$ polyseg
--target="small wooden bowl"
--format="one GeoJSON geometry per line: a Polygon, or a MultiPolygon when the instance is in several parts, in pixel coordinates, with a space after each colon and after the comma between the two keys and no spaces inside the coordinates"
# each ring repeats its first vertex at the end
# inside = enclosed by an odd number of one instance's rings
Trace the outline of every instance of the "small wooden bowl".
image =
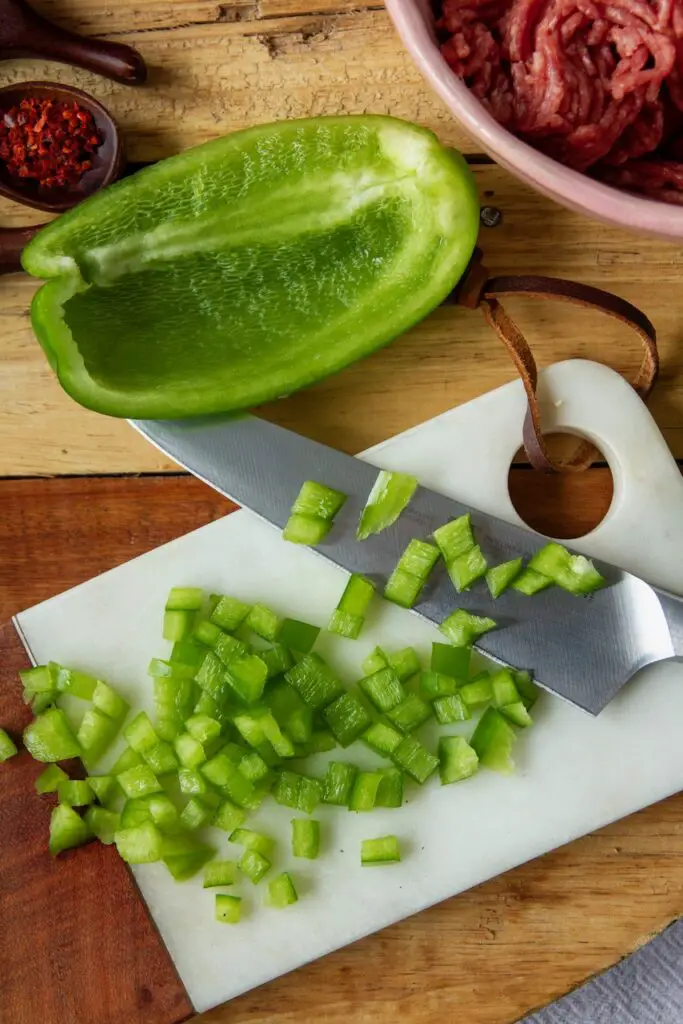
{"type": "Polygon", "coordinates": [[[32,97],[55,100],[68,103],[77,103],[91,113],[103,141],[92,157],[94,166],[74,185],[56,189],[42,189],[36,181],[29,179],[21,179],[10,174],[4,162],[0,159],[0,195],[32,207],[54,213],[60,213],[74,206],[95,192],[111,183],[119,177],[124,165],[123,145],[115,122],[104,106],[88,94],[78,88],[47,82],[23,82],[0,88],[0,118],[11,108],[19,104],[22,99],[32,97]]]}

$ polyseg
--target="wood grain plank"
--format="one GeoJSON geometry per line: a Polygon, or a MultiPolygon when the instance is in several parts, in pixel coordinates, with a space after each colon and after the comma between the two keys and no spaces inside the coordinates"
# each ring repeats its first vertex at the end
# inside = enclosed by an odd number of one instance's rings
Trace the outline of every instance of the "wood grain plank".
{"type": "MultiPolygon", "coordinates": [[[[177,1024],[192,1015],[192,1007],[167,952],[140,897],[131,874],[114,849],[95,842],[53,858],[47,850],[49,819],[57,798],[38,797],[33,785],[42,767],[23,752],[2,766],[0,781],[0,901],[2,924],[0,931],[0,957],[1,1019],[12,1024],[63,1024],[177,1024]]],[[[16,672],[28,666],[28,658],[12,625],[0,626],[0,722],[17,739],[31,716],[22,699],[16,672]]]]}
{"type": "MultiPolygon", "coordinates": [[[[202,1024],[342,1024],[389,1024],[398,1019],[407,1024],[438,1024],[455,1016],[472,1024],[510,1024],[533,1007],[545,1003],[626,954],[680,913],[683,897],[683,796],[677,796],[502,876],[255,991],[200,1018],[202,1024]]],[[[113,479],[0,480],[0,550],[0,619],[221,515],[231,506],[196,479],[184,477],[146,477],[113,479]]],[[[543,518],[568,533],[590,525],[610,501],[611,485],[608,470],[596,469],[565,481],[561,495],[548,489],[546,478],[522,469],[513,472],[511,488],[521,514],[543,518]]]]}
{"type": "Polygon", "coordinates": [[[299,3],[298,8],[281,3],[261,9],[260,4],[169,2],[107,4],[76,0],[49,4],[43,0],[42,10],[66,26],[90,33],[107,35],[139,48],[150,69],[147,86],[135,90],[78,70],[36,60],[16,60],[3,63],[3,79],[11,83],[28,77],[73,83],[93,93],[107,105],[126,134],[129,157],[136,161],[154,160],[221,134],[257,123],[313,115],[366,112],[389,113],[431,125],[451,144],[463,149],[477,149],[427,86],[403,48],[384,10],[362,4],[299,3]]]}
{"type": "MultiPolygon", "coordinates": [[[[474,167],[482,201],[498,206],[504,215],[501,227],[482,230],[480,241],[492,272],[551,273],[606,287],[641,306],[657,326],[663,371],[650,406],[675,456],[683,458],[683,317],[674,297],[683,267],[682,249],[584,220],[543,198],[498,167],[474,167]]],[[[479,313],[443,307],[383,351],[320,384],[263,410],[267,418],[350,452],[356,452],[515,378],[510,359],[479,313]]],[[[33,337],[27,312],[36,284],[26,275],[14,275],[0,280],[0,334],[3,338],[0,379],[0,475],[160,471],[174,467],[124,423],[83,410],[62,393],[33,337]]],[[[571,357],[592,358],[632,375],[640,360],[639,342],[624,327],[608,318],[559,304],[509,301],[509,306],[527,332],[540,366],[571,357]]]]}

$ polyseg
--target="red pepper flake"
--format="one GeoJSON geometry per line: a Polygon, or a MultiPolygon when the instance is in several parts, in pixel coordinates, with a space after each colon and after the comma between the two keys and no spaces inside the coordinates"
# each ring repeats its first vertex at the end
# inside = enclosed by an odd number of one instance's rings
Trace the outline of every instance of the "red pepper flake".
{"type": "Polygon", "coordinates": [[[26,97],[17,105],[4,112],[0,118],[0,158],[6,165],[8,172],[14,177],[36,181],[39,187],[47,189],[64,188],[75,185],[93,165],[92,157],[103,141],[92,114],[75,102],[71,104],[56,100],[26,97]]]}

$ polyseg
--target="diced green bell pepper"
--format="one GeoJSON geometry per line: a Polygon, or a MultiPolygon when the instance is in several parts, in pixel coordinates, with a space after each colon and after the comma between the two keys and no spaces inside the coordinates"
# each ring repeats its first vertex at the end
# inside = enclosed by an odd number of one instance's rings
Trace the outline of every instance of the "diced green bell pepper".
{"type": "Polygon", "coordinates": [[[67,779],[59,784],[57,792],[60,803],[73,807],[80,807],[87,806],[93,802],[94,798],[94,794],[87,780],[77,780],[67,779]]]}
{"type": "Polygon", "coordinates": [[[161,785],[151,769],[145,764],[141,764],[120,773],[117,777],[120,786],[126,796],[130,798],[140,798],[162,790],[161,785]]]}
{"type": "Polygon", "coordinates": [[[241,918],[241,914],[242,898],[227,894],[215,894],[215,909],[214,914],[216,922],[231,924],[238,924],[241,918]]]}
{"type": "Polygon", "coordinates": [[[81,721],[76,737],[82,751],[82,758],[86,766],[90,768],[97,763],[109,748],[119,732],[120,724],[118,720],[109,717],[95,707],[90,707],[85,712],[81,721]]]}
{"type": "Polygon", "coordinates": [[[340,745],[345,748],[355,741],[368,727],[371,723],[371,718],[363,704],[354,693],[345,693],[324,709],[323,716],[333,734],[340,745]]]}
{"type": "Polygon", "coordinates": [[[210,616],[210,622],[230,633],[236,630],[245,620],[250,610],[250,605],[236,598],[227,595],[220,596],[210,616]]]}
{"type": "Polygon", "coordinates": [[[330,762],[327,766],[326,773],[323,780],[322,793],[322,798],[325,803],[338,806],[348,806],[356,775],[358,770],[354,765],[342,762],[330,762]]]}
{"type": "Polygon", "coordinates": [[[224,799],[215,810],[213,820],[213,826],[230,833],[236,828],[242,825],[246,818],[246,813],[244,809],[238,806],[228,799],[224,799]]]}
{"type": "Polygon", "coordinates": [[[201,841],[189,832],[162,836],[161,849],[161,859],[174,880],[178,882],[183,882],[195,876],[216,854],[215,848],[201,841]]]}
{"type": "Polygon", "coordinates": [[[266,606],[258,603],[252,606],[245,620],[246,626],[259,636],[271,642],[276,640],[282,624],[282,619],[274,612],[266,606]]]}
{"type": "Polygon", "coordinates": [[[496,599],[504,592],[521,573],[523,561],[522,558],[517,558],[487,569],[486,575],[486,582],[492,597],[496,599]]]}
{"type": "Polygon", "coordinates": [[[430,718],[432,713],[430,705],[426,703],[416,694],[409,693],[402,702],[387,713],[387,717],[399,730],[405,734],[412,732],[430,718]]]}
{"type": "Polygon", "coordinates": [[[434,757],[418,740],[411,736],[406,736],[401,743],[392,754],[392,758],[395,764],[417,782],[422,785],[437,768],[439,764],[438,758],[434,757]]]}
{"type": "Polygon", "coordinates": [[[271,868],[271,863],[269,859],[254,850],[246,849],[238,862],[238,868],[254,885],[258,884],[271,868]]]}
{"type": "Polygon", "coordinates": [[[380,770],[381,779],[375,799],[375,807],[396,808],[401,807],[403,803],[404,777],[402,772],[396,768],[385,768],[380,770]]]}
{"type": "Polygon", "coordinates": [[[377,796],[382,780],[382,774],[378,772],[371,772],[359,771],[356,776],[350,798],[349,810],[359,812],[369,812],[376,806],[377,796]]]}
{"type": "Polygon", "coordinates": [[[48,708],[34,719],[24,730],[23,739],[24,745],[34,759],[43,762],[57,762],[80,756],[81,752],[80,746],[63,711],[57,708],[48,708]]]}
{"type": "Polygon", "coordinates": [[[40,795],[57,792],[60,783],[68,780],[68,775],[56,764],[50,764],[47,768],[43,770],[36,780],[35,785],[36,792],[40,795]]]}
{"type": "Polygon", "coordinates": [[[92,701],[97,683],[95,678],[84,673],[59,666],[57,666],[56,675],[56,685],[60,693],[65,693],[83,700],[92,701]]]}
{"type": "Polygon", "coordinates": [[[476,752],[464,737],[458,736],[442,736],[439,741],[439,764],[440,776],[442,785],[450,784],[470,777],[478,771],[479,760],[476,752]]]}
{"type": "Polygon", "coordinates": [[[433,535],[439,549],[447,565],[457,558],[471,550],[476,544],[471,524],[471,515],[467,513],[449,522],[435,530],[433,535]]]}
{"type": "Polygon", "coordinates": [[[468,707],[487,702],[491,700],[493,695],[492,677],[486,672],[482,672],[472,680],[462,686],[459,691],[459,695],[468,707]]]}
{"type": "Polygon", "coordinates": [[[360,680],[358,685],[363,692],[380,712],[388,712],[399,705],[406,697],[406,692],[394,669],[388,666],[360,680]]]}
{"type": "Polygon", "coordinates": [[[280,643],[290,649],[307,655],[312,649],[321,631],[319,627],[303,621],[289,618],[284,618],[278,638],[280,643]]]}
{"type": "Polygon", "coordinates": [[[105,845],[113,845],[115,834],[120,828],[120,814],[100,806],[90,806],[84,815],[84,819],[91,832],[99,841],[105,845]]]}
{"type": "Polygon", "coordinates": [[[512,589],[527,596],[531,596],[553,585],[552,579],[529,567],[525,567],[522,571],[513,581],[511,585],[512,589]]]}
{"type": "Polygon", "coordinates": [[[500,707],[499,709],[502,715],[514,724],[523,728],[529,727],[534,723],[525,704],[521,700],[500,707]]]}
{"type": "Polygon", "coordinates": [[[504,774],[511,774],[514,770],[514,763],[511,757],[511,751],[516,739],[515,732],[498,710],[490,707],[483,714],[470,741],[472,747],[478,756],[481,765],[504,774]]]}
{"type": "Polygon", "coordinates": [[[243,847],[248,850],[252,850],[266,857],[271,857],[275,848],[275,842],[273,838],[253,830],[242,828],[238,828],[233,831],[229,837],[229,842],[243,847]]]}
{"type": "Polygon", "coordinates": [[[457,686],[456,678],[431,670],[420,673],[419,680],[420,693],[427,700],[432,701],[438,698],[452,695],[456,692],[457,686]]]}
{"type": "Polygon", "coordinates": [[[292,832],[291,846],[293,856],[308,859],[315,859],[319,856],[320,840],[320,822],[314,819],[295,818],[291,820],[292,832]]]}
{"type": "Polygon", "coordinates": [[[457,592],[469,590],[473,583],[485,575],[488,567],[485,557],[479,546],[475,545],[471,550],[457,557],[447,564],[447,570],[450,578],[457,592]]]}
{"type": "Polygon", "coordinates": [[[49,851],[54,856],[65,850],[80,846],[89,840],[93,836],[88,825],[73,808],[66,804],[59,804],[52,811],[50,822],[49,843],[49,851]]]}
{"type": "Polygon", "coordinates": [[[470,656],[472,652],[469,647],[456,647],[448,643],[433,643],[430,667],[433,672],[439,672],[446,676],[451,676],[461,682],[466,682],[470,669],[470,656]]]}
{"type": "Polygon", "coordinates": [[[450,724],[461,721],[470,720],[471,714],[468,706],[459,692],[450,696],[440,697],[433,701],[432,708],[438,724],[450,724]]]}
{"type": "Polygon", "coordinates": [[[439,629],[455,647],[469,647],[483,634],[495,628],[497,624],[493,619],[474,615],[462,609],[457,609],[452,613],[440,624],[439,629]]]}
{"type": "Polygon", "coordinates": [[[266,902],[268,906],[281,909],[298,901],[298,895],[291,877],[287,872],[283,872],[270,881],[268,885],[268,894],[266,902]]]}
{"type": "Polygon", "coordinates": [[[361,844],[361,866],[367,866],[400,862],[401,858],[400,849],[397,837],[393,835],[379,838],[363,840],[361,844]]]}
{"type": "Polygon", "coordinates": [[[18,753],[18,749],[13,741],[6,731],[0,728],[0,763],[4,762],[18,753]]]}
{"type": "Polygon", "coordinates": [[[363,733],[362,738],[365,743],[373,750],[377,753],[383,756],[390,756],[402,741],[403,737],[401,733],[385,722],[379,721],[374,723],[363,733]]]}
{"type": "Polygon", "coordinates": [[[119,854],[127,863],[134,864],[152,863],[161,860],[163,847],[163,836],[150,820],[134,827],[120,830],[115,833],[114,840],[119,854]]]}
{"type": "Polygon", "coordinates": [[[284,675],[286,679],[300,695],[306,704],[314,710],[320,710],[328,705],[343,693],[344,689],[341,683],[320,656],[314,653],[308,653],[284,675]]]}
{"type": "Polygon", "coordinates": [[[372,675],[384,668],[388,667],[388,659],[384,652],[378,646],[362,661],[362,669],[366,677],[372,675]]]}
{"type": "Polygon", "coordinates": [[[159,738],[148,716],[145,712],[139,712],[131,722],[126,727],[123,734],[126,741],[131,748],[141,755],[144,751],[153,747],[159,742],[159,738]]]}
{"type": "Polygon", "coordinates": [[[536,702],[540,694],[540,689],[532,680],[531,673],[524,670],[514,670],[513,675],[515,684],[527,709],[530,709],[536,702]]]}
{"type": "Polygon", "coordinates": [[[203,875],[203,888],[212,888],[220,886],[226,886],[234,884],[237,879],[237,862],[224,860],[222,861],[214,861],[208,864],[205,869],[203,875]]]}
{"type": "Polygon", "coordinates": [[[197,611],[202,607],[203,593],[202,588],[194,587],[172,587],[167,598],[165,606],[166,610],[180,610],[197,611]]]}

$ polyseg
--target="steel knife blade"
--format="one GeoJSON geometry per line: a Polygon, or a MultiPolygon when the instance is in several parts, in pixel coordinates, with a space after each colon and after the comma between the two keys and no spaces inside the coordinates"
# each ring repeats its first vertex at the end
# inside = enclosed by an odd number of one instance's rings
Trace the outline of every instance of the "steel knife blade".
{"type": "MultiPolygon", "coordinates": [[[[165,454],[212,487],[281,530],[304,480],[316,480],[349,496],[325,542],[313,550],[346,570],[370,576],[381,590],[411,537],[427,539],[437,526],[470,511],[475,535],[491,566],[519,556],[529,558],[547,540],[530,530],[511,524],[420,486],[409,505],[393,526],[361,543],[354,537],[358,520],[377,475],[378,467],[260,419],[246,415],[174,421],[135,420],[130,423],[165,454]]],[[[683,601],[654,589],[640,579],[613,566],[597,562],[608,586],[588,597],[578,598],[554,586],[530,598],[510,589],[494,601],[481,581],[468,592],[457,594],[442,565],[438,563],[414,612],[439,625],[456,607],[494,618],[500,627],[481,637],[476,647],[501,664],[531,669],[538,684],[594,715],[600,712],[635,673],[649,664],[683,654],[683,601]]]]}

